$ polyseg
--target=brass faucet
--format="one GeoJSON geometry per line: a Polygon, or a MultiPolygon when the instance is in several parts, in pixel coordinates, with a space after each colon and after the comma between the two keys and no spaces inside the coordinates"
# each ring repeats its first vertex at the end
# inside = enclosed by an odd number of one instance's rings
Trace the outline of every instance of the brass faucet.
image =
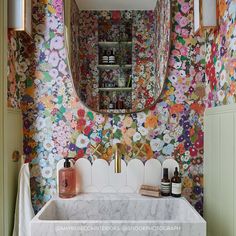
{"type": "Polygon", "coordinates": [[[113,146],[113,152],[115,156],[115,166],[114,164],[115,170],[114,168],[115,173],[121,173],[121,157],[119,149],[118,151],[119,146],[120,145],[116,144],[113,146]]]}

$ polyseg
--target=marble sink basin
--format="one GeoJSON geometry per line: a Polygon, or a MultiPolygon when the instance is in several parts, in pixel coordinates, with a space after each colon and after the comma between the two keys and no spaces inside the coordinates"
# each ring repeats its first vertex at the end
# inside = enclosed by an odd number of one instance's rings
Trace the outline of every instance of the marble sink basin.
{"type": "Polygon", "coordinates": [[[177,199],[169,197],[167,198],[153,198],[141,196],[137,194],[97,194],[91,193],[89,194],[82,194],[72,199],[61,199],[57,197],[49,201],[33,219],[31,222],[31,232],[32,236],[72,236],[76,235],[87,236],[120,236],[124,235],[133,236],[143,236],[147,235],[154,236],[206,236],[206,222],[184,198],[177,199]]]}

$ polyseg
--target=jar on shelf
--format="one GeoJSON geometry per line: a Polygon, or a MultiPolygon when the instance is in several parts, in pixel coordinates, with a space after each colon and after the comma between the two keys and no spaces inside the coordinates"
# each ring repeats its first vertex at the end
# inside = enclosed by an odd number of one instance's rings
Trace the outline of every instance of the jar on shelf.
{"type": "Polygon", "coordinates": [[[124,87],[126,86],[126,81],[124,72],[121,72],[120,77],[118,79],[118,87],[121,87],[119,88],[124,87]]]}

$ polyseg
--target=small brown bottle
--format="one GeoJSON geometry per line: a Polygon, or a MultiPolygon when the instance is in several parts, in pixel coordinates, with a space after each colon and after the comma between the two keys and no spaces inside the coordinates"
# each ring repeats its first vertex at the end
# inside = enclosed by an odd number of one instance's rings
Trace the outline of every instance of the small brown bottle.
{"type": "Polygon", "coordinates": [[[171,184],[170,179],[168,177],[168,168],[164,168],[163,171],[163,179],[161,181],[161,195],[164,196],[170,196],[171,184]]]}
{"type": "Polygon", "coordinates": [[[181,183],[181,179],[179,175],[178,169],[176,166],[175,170],[174,175],[171,180],[171,195],[174,197],[181,197],[181,191],[182,187],[181,183]]]}
{"type": "Polygon", "coordinates": [[[74,167],[71,167],[70,159],[73,159],[71,158],[65,158],[64,166],[65,167],[60,170],[59,171],[59,197],[64,198],[71,198],[75,196],[76,196],[76,171],[74,167]]]}

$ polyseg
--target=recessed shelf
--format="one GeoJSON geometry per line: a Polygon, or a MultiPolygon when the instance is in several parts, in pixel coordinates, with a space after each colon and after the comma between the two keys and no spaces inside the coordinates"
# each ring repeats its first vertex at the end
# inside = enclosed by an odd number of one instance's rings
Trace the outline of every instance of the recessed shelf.
{"type": "Polygon", "coordinates": [[[101,46],[116,46],[120,44],[125,44],[132,45],[132,41],[122,41],[124,42],[120,41],[122,42],[115,41],[117,42],[105,41],[100,41],[98,44],[101,46]]]}
{"type": "Polygon", "coordinates": [[[121,67],[122,68],[123,67],[129,69],[127,68],[132,68],[132,64],[121,65],[115,64],[102,64],[98,65],[98,68],[103,69],[117,69],[121,67]]]}
{"type": "Polygon", "coordinates": [[[114,88],[98,88],[100,92],[101,91],[132,91],[132,88],[130,87],[116,87],[114,88]]]}
{"type": "Polygon", "coordinates": [[[108,108],[106,109],[100,109],[101,112],[106,112],[106,113],[110,111],[112,111],[114,113],[126,113],[130,112],[132,108],[119,109],[113,108],[115,109],[108,108]]]}
{"type": "Polygon", "coordinates": [[[99,21],[98,42],[98,62],[97,67],[99,71],[99,77],[98,86],[100,86],[97,90],[100,96],[99,101],[99,111],[109,113],[125,113],[131,111],[132,107],[132,93],[133,89],[131,85],[132,85],[132,46],[133,44],[132,39],[132,21],[125,21],[121,20],[115,26],[111,20],[106,21],[99,21]],[[110,64],[111,60],[105,60],[105,56],[109,58],[110,56],[114,56],[114,64],[110,64]],[[124,83],[120,84],[118,83],[120,78],[124,79],[124,83]],[[110,86],[117,86],[119,85],[123,85],[126,87],[107,87],[110,86]],[[107,31],[107,25],[111,28],[107,31]]]}

